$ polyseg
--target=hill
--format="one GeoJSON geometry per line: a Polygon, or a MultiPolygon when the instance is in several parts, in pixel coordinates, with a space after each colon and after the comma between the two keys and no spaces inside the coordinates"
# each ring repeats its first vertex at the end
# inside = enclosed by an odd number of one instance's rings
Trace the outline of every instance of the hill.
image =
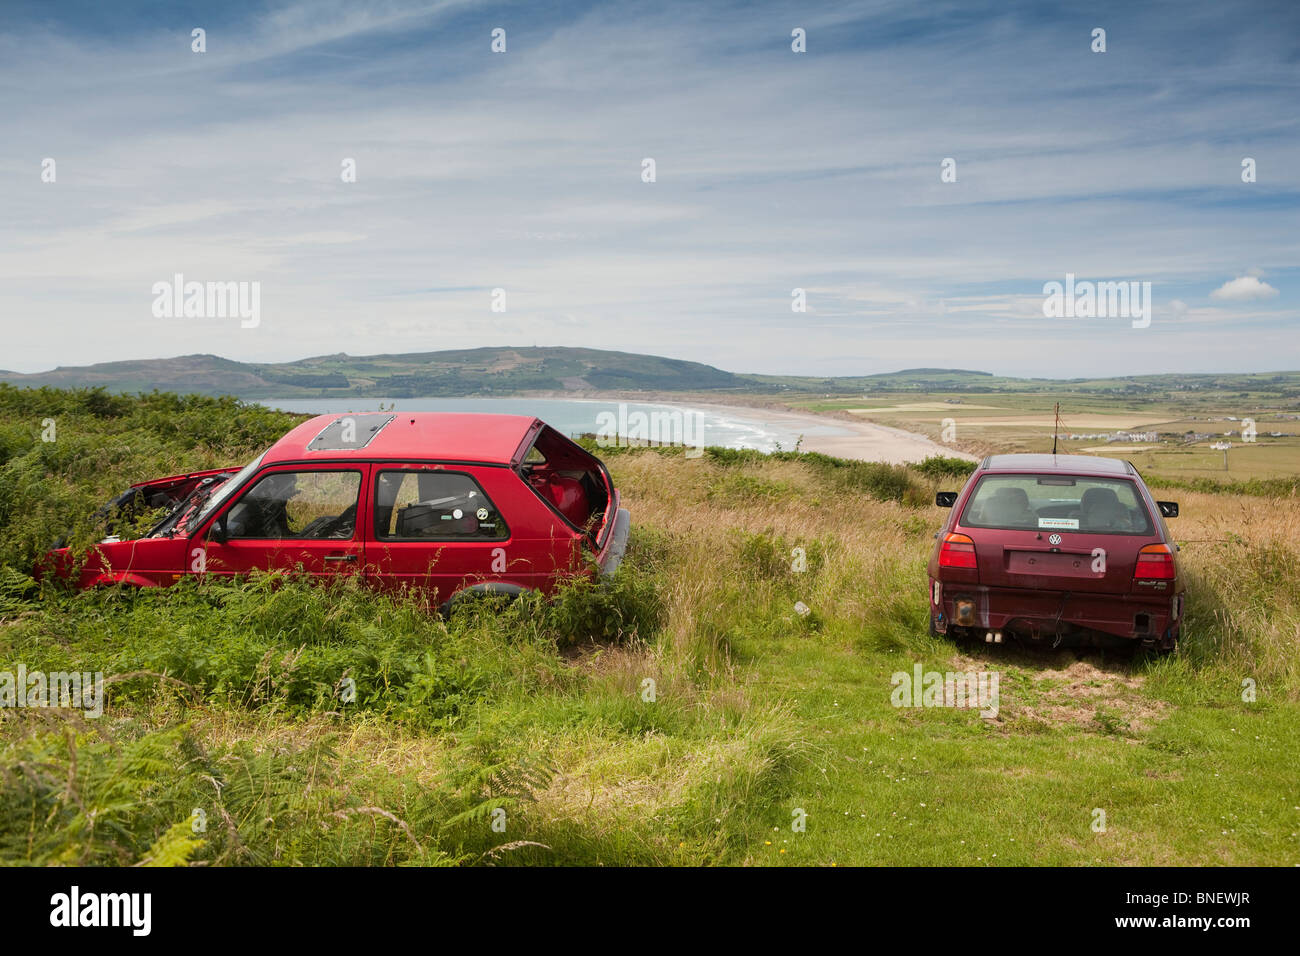
{"type": "Polygon", "coordinates": [[[501,347],[417,353],[352,356],[342,353],[282,363],[244,363],[209,354],[64,367],[36,374],[0,373],[0,381],[26,387],[101,387],[114,392],[148,391],[155,388],[210,395],[233,394],[245,399],[338,396],[414,397],[419,396],[506,395],[532,391],[582,391],[617,390],[694,391],[753,387],[739,376],[700,363],[630,353],[578,348],[548,347],[509,348],[501,347]]]}
{"type": "Polygon", "coordinates": [[[119,393],[166,390],[214,396],[231,394],[244,399],[362,397],[396,398],[511,395],[532,392],[580,393],[626,391],[771,395],[935,392],[980,394],[1035,391],[1129,397],[1202,391],[1251,393],[1261,398],[1300,398],[1300,372],[1152,375],[1089,379],[1025,379],[966,369],[920,368],[858,376],[823,377],[740,374],[696,362],[642,354],[571,347],[491,347],[473,349],[361,356],[340,353],[281,363],[245,363],[209,354],[101,363],[28,374],[0,371],[0,381],[23,387],[100,388],[119,393]]]}

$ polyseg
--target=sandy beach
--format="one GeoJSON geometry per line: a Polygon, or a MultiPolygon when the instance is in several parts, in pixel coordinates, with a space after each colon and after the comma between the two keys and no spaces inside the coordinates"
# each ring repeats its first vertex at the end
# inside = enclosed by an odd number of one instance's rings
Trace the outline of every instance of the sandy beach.
{"type": "Polygon", "coordinates": [[[799,449],[803,451],[814,451],[842,458],[899,464],[920,462],[926,458],[940,455],[974,461],[975,457],[932,440],[926,436],[869,422],[848,420],[833,416],[760,407],[696,402],[664,401],[667,405],[702,409],[777,426],[796,432],[801,428],[818,429],[834,429],[845,434],[819,434],[815,431],[805,434],[799,449]]]}
{"type": "Polygon", "coordinates": [[[825,414],[797,411],[765,404],[731,404],[695,399],[694,395],[684,396],[678,393],[593,391],[537,392],[530,394],[554,399],[644,402],[686,409],[695,409],[774,426],[804,436],[799,450],[817,452],[842,458],[899,464],[919,462],[929,457],[946,456],[976,462],[976,457],[913,432],[859,420],[857,416],[825,414]],[[834,429],[834,434],[820,433],[834,429]]]}
{"type": "MultiPolygon", "coordinates": [[[[410,410],[495,411],[479,407],[448,409],[430,406],[438,402],[513,402],[526,406],[507,411],[511,414],[538,414],[545,419],[547,410],[526,407],[529,399],[544,399],[562,403],[603,406],[607,413],[623,402],[702,412],[711,421],[729,422],[738,427],[741,434],[751,430],[754,435],[742,440],[753,441],[761,431],[760,445],[732,443],[726,439],[716,442],[734,447],[770,447],[771,440],[779,440],[781,447],[792,451],[797,440],[801,451],[817,452],[841,458],[894,464],[913,463],[939,455],[974,461],[974,456],[920,434],[867,421],[846,412],[823,414],[763,403],[761,399],[753,403],[709,401],[714,396],[696,394],[605,392],[588,390],[563,393],[534,391],[510,398],[422,399],[402,400],[410,410]],[[419,402],[432,403],[421,408],[419,402]]],[[[284,399],[266,401],[273,406],[303,413],[332,413],[358,410],[355,400],[368,407],[385,399],[338,400],[284,399]]],[[[595,410],[584,423],[551,420],[551,424],[573,433],[594,432],[595,410]]]]}
{"type": "Polygon", "coordinates": [[[944,456],[976,461],[976,456],[937,442],[924,435],[861,420],[856,415],[804,412],[767,404],[759,398],[752,404],[715,402],[706,394],[696,394],[578,390],[567,392],[533,392],[535,396],[565,400],[645,402],[686,409],[690,408],[779,427],[804,436],[799,450],[817,452],[842,458],[898,464],[919,462],[929,457],[944,456]],[[820,433],[834,429],[834,434],[820,433]]]}

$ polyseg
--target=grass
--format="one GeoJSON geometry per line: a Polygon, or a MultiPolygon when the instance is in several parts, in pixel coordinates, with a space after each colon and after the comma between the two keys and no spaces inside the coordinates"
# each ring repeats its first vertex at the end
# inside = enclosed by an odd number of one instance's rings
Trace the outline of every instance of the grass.
{"type": "Polygon", "coordinates": [[[1269,494],[1296,494],[1296,476],[1300,469],[1300,400],[1289,389],[1251,390],[1224,387],[1183,390],[1170,387],[1126,393],[1121,387],[1073,388],[1022,383],[987,392],[944,391],[791,398],[791,408],[857,417],[923,434],[969,453],[1045,452],[1051,449],[1056,404],[1060,404],[1061,425],[1058,451],[1071,454],[1098,454],[1128,459],[1147,477],[1174,487],[1213,488],[1247,492],[1262,485],[1269,494]],[[1069,434],[1109,434],[1118,431],[1155,431],[1163,436],[1157,443],[1108,443],[1102,438],[1069,439],[1069,434]],[[1255,421],[1256,439],[1244,443],[1241,433],[1245,417],[1255,421]],[[1233,444],[1226,455],[1210,446],[1225,439],[1233,444]],[[1216,436],[1184,443],[1186,432],[1216,436]]]}
{"type": "Polygon", "coordinates": [[[86,512],[132,479],[250,458],[285,427],[285,417],[227,403],[187,405],[164,395],[105,406],[88,393],[47,393],[70,451],[40,442],[41,398],[0,389],[9,424],[0,476],[0,669],[104,671],[109,683],[105,715],[97,721],[71,711],[0,708],[0,860],[11,864],[399,865],[1266,864],[1300,863],[1297,720],[1300,716],[1300,513],[1292,499],[1185,489],[1174,525],[1190,587],[1183,648],[1167,659],[954,644],[926,634],[924,564],[943,513],[927,504],[936,486],[953,484],[953,465],[898,468],[789,453],[771,456],[715,451],[693,461],[670,449],[623,450],[605,456],[635,521],[627,562],[613,580],[567,588],[555,602],[471,603],[447,621],[349,582],[325,589],[278,577],[182,585],[165,591],[70,593],[31,585],[30,558],[77,506],[86,512]],[[1000,711],[988,720],[972,709],[893,707],[891,675],[920,663],[925,670],[999,672],[1000,711]],[[203,424],[160,431],[169,409],[203,424]]]}

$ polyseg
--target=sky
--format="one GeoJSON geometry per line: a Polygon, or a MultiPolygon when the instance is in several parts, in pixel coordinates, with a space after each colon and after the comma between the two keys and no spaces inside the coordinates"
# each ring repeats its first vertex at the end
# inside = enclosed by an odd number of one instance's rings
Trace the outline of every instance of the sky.
{"type": "Polygon", "coordinates": [[[28,372],[106,361],[203,353],[262,363],[343,352],[354,355],[492,346],[569,345],[666,355],[738,372],[832,376],[931,366],[1050,377],[1300,369],[1300,2],[1219,3],[847,2],[833,5],[701,2],[320,2],[194,3],[3,0],[0,24],[0,369],[28,372]],[[1150,324],[1123,315],[1045,316],[1045,286],[1067,278],[1150,288],[1150,324]],[[257,322],[224,315],[159,315],[155,284],[183,281],[258,284],[257,322]]]}

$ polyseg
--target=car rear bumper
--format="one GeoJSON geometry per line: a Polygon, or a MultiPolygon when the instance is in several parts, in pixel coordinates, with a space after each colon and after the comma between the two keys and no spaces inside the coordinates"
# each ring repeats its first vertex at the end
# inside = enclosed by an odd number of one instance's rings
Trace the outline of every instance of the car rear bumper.
{"type": "Polygon", "coordinates": [[[980,631],[1009,632],[1032,640],[1057,638],[1080,630],[1129,639],[1167,644],[1182,620],[1182,594],[1106,594],[1016,589],[959,584],[946,585],[936,606],[932,584],[931,611],[936,630],[942,633],[954,625],[980,631]]]}
{"type": "Polygon", "coordinates": [[[615,524],[608,541],[598,560],[601,575],[610,575],[617,571],[624,557],[630,533],[630,513],[627,509],[619,508],[615,520],[615,524]]]}

